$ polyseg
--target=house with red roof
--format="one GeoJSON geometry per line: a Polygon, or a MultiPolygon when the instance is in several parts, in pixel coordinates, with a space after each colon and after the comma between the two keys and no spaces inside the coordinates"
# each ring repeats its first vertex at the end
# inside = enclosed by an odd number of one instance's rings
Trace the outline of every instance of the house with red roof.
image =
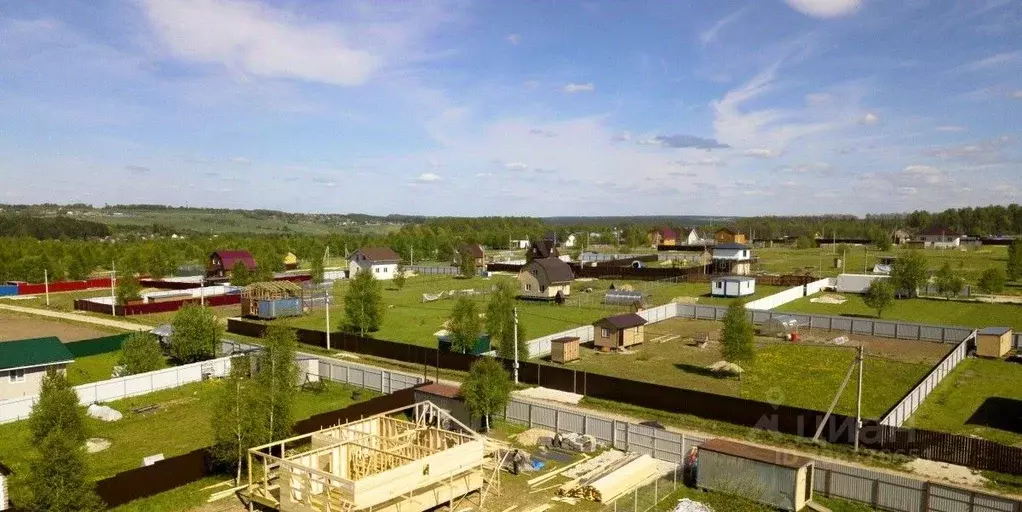
{"type": "Polygon", "coordinates": [[[206,267],[206,277],[230,278],[231,273],[236,264],[240,262],[250,271],[254,271],[257,267],[256,261],[249,251],[241,250],[219,250],[210,254],[206,267]]]}

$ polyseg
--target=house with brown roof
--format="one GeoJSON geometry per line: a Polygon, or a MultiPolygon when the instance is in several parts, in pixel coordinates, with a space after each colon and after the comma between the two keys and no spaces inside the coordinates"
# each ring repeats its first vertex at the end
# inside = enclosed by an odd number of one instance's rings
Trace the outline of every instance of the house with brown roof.
{"type": "Polygon", "coordinates": [[[230,278],[232,271],[236,264],[240,262],[250,271],[254,271],[257,267],[256,261],[250,252],[245,250],[219,250],[210,254],[206,266],[206,277],[230,278]]]}
{"type": "Polygon", "coordinates": [[[715,234],[715,242],[718,244],[747,244],[747,236],[744,234],[728,228],[720,228],[715,234]]]}
{"type": "Polygon", "coordinates": [[[623,348],[642,343],[644,339],[644,326],[648,321],[636,313],[627,313],[604,318],[594,323],[594,345],[599,348],[606,349],[623,348]]]}
{"type": "Polygon", "coordinates": [[[679,236],[677,231],[669,227],[661,227],[650,230],[647,235],[648,244],[653,247],[662,246],[672,246],[677,245],[679,236]]]}
{"type": "Polygon", "coordinates": [[[474,260],[475,268],[485,269],[486,265],[486,254],[484,248],[479,244],[462,244],[459,245],[455,254],[453,264],[458,265],[463,255],[467,255],[474,260]]]}
{"type": "Polygon", "coordinates": [[[391,280],[397,275],[400,257],[396,252],[387,247],[364,247],[353,252],[349,257],[349,278],[353,278],[360,272],[370,272],[377,280],[391,280]]]}
{"type": "Polygon", "coordinates": [[[939,248],[944,249],[960,247],[962,239],[964,235],[952,229],[941,227],[934,227],[922,232],[919,237],[925,248],[939,248]]]}
{"type": "Polygon", "coordinates": [[[517,279],[520,287],[518,297],[530,299],[551,300],[558,300],[568,297],[571,292],[571,283],[574,279],[574,275],[570,265],[556,257],[534,258],[520,269],[517,279]]]}
{"type": "Polygon", "coordinates": [[[528,260],[550,258],[558,258],[560,254],[554,241],[545,239],[537,241],[531,243],[526,254],[526,259],[528,260]]]}

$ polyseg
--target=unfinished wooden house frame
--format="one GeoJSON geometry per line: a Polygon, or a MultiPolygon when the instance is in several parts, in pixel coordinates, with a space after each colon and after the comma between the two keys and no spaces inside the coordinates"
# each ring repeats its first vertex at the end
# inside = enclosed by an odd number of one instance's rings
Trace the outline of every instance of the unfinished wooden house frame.
{"type": "Polygon", "coordinates": [[[506,453],[491,440],[473,431],[431,402],[425,401],[411,406],[253,448],[248,453],[249,480],[247,494],[251,501],[287,512],[369,511],[374,512],[419,512],[450,502],[453,507],[473,493],[480,511],[492,484],[499,485],[500,454],[506,453]]]}

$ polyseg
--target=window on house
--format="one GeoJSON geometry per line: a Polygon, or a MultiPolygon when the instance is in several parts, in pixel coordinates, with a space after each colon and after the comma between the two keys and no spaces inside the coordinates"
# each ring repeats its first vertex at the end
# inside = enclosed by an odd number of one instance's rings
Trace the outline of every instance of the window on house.
{"type": "Polygon", "coordinates": [[[377,273],[381,272],[380,271],[380,268],[376,267],[378,268],[374,268],[374,272],[377,273]]]}
{"type": "Polygon", "coordinates": [[[718,289],[723,287],[723,282],[717,282],[715,284],[718,289]]]}
{"type": "Polygon", "coordinates": [[[390,270],[386,267],[383,268],[383,273],[388,273],[389,271],[390,270]]]}
{"type": "Polygon", "coordinates": [[[8,372],[9,378],[9,382],[14,383],[25,382],[25,372],[24,368],[19,370],[12,370],[8,372]]]}
{"type": "Polygon", "coordinates": [[[532,285],[527,283],[525,286],[526,291],[532,291],[532,285]]]}
{"type": "Polygon", "coordinates": [[[609,337],[610,335],[609,329],[605,328],[601,328],[601,336],[605,338],[609,337]]]}
{"type": "Polygon", "coordinates": [[[542,286],[541,284],[540,288],[540,292],[546,292],[547,288],[546,286],[542,286]]]}

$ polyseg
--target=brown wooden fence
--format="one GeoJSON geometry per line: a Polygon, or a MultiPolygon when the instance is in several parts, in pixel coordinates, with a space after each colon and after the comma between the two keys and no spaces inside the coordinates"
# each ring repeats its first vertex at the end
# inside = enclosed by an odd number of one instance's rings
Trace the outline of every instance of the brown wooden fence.
{"type": "MultiPolygon", "coordinates": [[[[812,437],[825,416],[825,412],[633,380],[525,361],[519,363],[519,381],[526,383],[642,407],[805,437],[812,437]]],[[[883,427],[874,420],[866,420],[860,438],[861,444],[867,448],[910,455],[982,469],[1022,475],[1022,449],[958,435],[916,429],[883,427]]],[[[331,348],[426,366],[466,372],[478,356],[440,351],[434,348],[364,337],[342,332],[331,333],[331,348]]],[[[855,417],[834,414],[829,417],[821,437],[830,443],[853,444],[855,417]]],[[[228,332],[260,338],[267,325],[238,319],[228,319],[228,332]]],[[[299,342],[325,348],[325,332],[296,328],[299,342]]],[[[501,359],[509,371],[513,362],[501,359]]]]}
{"type": "MultiPolygon", "coordinates": [[[[174,489],[209,476],[220,474],[220,470],[214,462],[210,454],[210,447],[206,447],[160,461],[152,465],[132,469],[96,482],[96,492],[109,507],[114,507],[136,500],[174,489]]],[[[415,403],[414,387],[378,397],[337,410],[319,414],[296,423],[293,428],[294,434],[306,434],[328,426],[404,407],[415,403]]]]}

